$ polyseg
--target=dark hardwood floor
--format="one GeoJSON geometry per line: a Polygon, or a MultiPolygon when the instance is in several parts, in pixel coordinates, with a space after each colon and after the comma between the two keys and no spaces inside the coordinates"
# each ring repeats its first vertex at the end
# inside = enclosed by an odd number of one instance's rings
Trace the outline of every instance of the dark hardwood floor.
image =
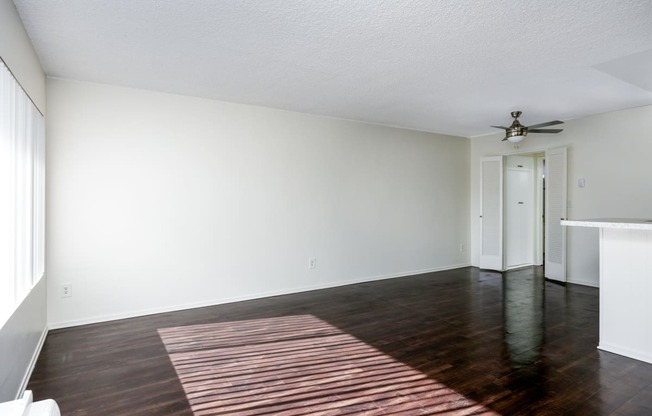
{"type": "MultiPolygon", "coordinates": [[[[304,315],[312,316],[349,335],[493,412],[505,415],[652,415],[652,365],[598,350],[598,289],[568,284],[564,286],[543,280],[540,268],[529,268],[502,274],[469,268],[242,302],[51,331],[48,336],[28,386],[36,399],[53,398],[58,402],[63,415],[192,415],[183,389],[157,330],[188,325],[230,322],[237,332],[238,321],[304,315]]],[[[430,414],[422,408],[404,414],[430,414]]]]}

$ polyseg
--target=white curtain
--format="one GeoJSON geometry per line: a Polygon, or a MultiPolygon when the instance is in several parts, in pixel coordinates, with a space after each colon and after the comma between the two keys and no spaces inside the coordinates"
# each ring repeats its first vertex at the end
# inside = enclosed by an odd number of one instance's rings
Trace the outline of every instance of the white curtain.
{"type": "Polygon", "coordinates": [[[4,63],[0,59],[0,327],[4,324],[16,308],[42,276],[44,272],[44,214],[45,144],[44,119],[4,63]]]}

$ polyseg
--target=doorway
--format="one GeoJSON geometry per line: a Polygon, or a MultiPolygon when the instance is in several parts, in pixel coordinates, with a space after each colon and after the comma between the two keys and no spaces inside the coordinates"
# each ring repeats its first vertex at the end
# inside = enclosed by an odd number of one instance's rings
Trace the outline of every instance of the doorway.
{"type": "Polygon", "coordinates": [[[504,239],[505,251],[504,268],[508,270],[533,265],[542,265],[544,257],[544,231],[545,159],[545,153],[505,156],[504,175],[504,239]]]}
{"type": "Polygon", "coordinates": [[[566,217],[567,157],[567,147],[558,147],[537,153],[502,156],[481,157],[480,209],[481,229],[480,268],[502,271],[516,268],[543,264],[546,278],[562,282],[566,282],[566,230],[559,221],[566,217]]]}

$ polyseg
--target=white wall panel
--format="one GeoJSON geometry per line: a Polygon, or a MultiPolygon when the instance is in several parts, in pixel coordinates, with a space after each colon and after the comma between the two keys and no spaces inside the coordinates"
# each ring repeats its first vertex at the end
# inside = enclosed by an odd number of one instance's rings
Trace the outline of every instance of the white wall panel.
{"type": "Polygon", "coordinates": [[[459,266],[469,264],[468,251],[461,252],[460,244],[468,244],[469,172],[467,139],[405,130],[249,106],[74,81],[50,80],[47,93],[50,106],[48,130],[48,229],[49,321],[56,327],[172,309],[217,303],[459,266]],[[60,298],[59,289],[62,283],[73,283],[73,297],[60,298]],[[308,269],[308,257],[317,257],[317,269],[308,269]]]}
{"type": "Polygon", "coordinates": [[[6,323],[2,327],[0,333],[0,402],[14,400],[21,397],[37,358],[47,333],[46,320],[46,279],[41,279],[19,306],[6,323]]]}
{"type": "Polygon", "coordinates": [[[652,231],[646,230],[610,228],[601,228],[600,233],[600,287],[600,341],[599,348],[652,363],[652,322],[650,318],[650,299],[652,295],[652,231]]]}

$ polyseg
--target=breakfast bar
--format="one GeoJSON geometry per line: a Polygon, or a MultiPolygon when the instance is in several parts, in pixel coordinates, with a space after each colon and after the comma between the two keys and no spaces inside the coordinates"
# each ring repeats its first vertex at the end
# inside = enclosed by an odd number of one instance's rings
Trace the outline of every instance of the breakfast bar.
{"type": "Polygon", "coordinates": [[[652,220],[641,219],[607,218],[605,219],[573,220],[564,220],[560,223],[564,226],[583,227],[599,227],[600,250],[600,308],[599,349],[647,362],[652,364],[652,220]]]}

